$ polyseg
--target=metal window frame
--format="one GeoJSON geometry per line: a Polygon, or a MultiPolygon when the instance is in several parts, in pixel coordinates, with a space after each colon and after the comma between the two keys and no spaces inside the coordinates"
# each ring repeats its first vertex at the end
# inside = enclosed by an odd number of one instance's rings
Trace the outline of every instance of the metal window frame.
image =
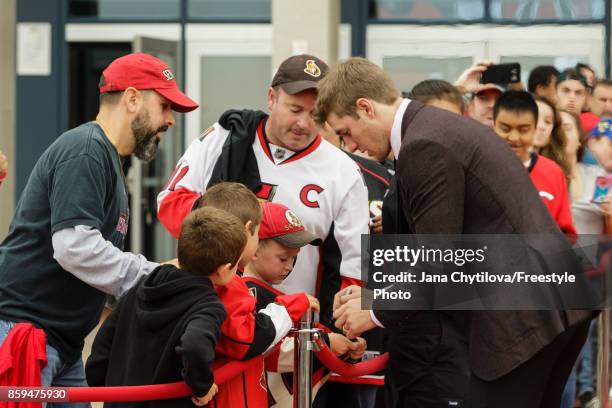
{"type": "Polygon", "coordinates": [[[217,23],[240,24],[267,24],[271,23],[271,15],[269,19],[238,19],[208,18],[199,18],[201,17],[191,18],[188,15],[188,0],[179,0],[179,17],[170,19],[160,18],[130,19],[100,18],[87,16],[81,17],[69,16],[69,0],[64,0],[65,6],[64,20],[68,23],[175,23],[179,22],[183,24],[190,23],[217,23]]]}

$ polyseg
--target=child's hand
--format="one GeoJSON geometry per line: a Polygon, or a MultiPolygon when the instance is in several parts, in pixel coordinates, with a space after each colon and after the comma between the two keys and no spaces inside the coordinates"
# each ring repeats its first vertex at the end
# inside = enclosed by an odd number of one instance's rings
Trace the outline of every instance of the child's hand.
{"type": "Polygon", "coordinates": [[[318,299],[310,295],[306,294],[310,304],[310,308],[315,311],[318,312],[320,311],[320,305],[318,299]]]}
{"type": "Polygon", "coordinates": [[[212,399],[218,391],[218,387],[217,385],[213,383],[213,384],[206,395],[202,397],[192,396],[191,401],[197,406],[202,407],[208,404],[212,399]]]}
{"type": "Polygon", "coordinates": [[[357,337],[353,342],[345,336],[341,334],[337,333],[329,333],[330,347],[332,351],[336,355],[343,355],[348,353],[349,357],[356,360],[360,359],[363,355],[367,347],[367,342],[363,338],[357,337]]]}

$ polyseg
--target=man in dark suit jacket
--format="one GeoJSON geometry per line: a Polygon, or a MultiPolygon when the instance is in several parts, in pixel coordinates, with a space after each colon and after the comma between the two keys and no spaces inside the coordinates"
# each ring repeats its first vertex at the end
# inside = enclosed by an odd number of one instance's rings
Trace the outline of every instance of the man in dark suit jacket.
{"type": "MultiPolygon", "coordinates": [[[[352,58],[334,67],[320,83],[316,114],[319,123],[327,121],[336,132],[376,158],[385,158],[391,149],[397,160],[396,176],[398,181],[401,216],[409,232],[419,234],[547,234],[562,246],[564,238],[549,215],[522,165],[505,143],[486,127],[466,118],[402,98],[388,75],[379,67],[365,59],[352,58]]],[[[478,311],[461,313],[469,323],[466,334],[469,346],[469,363],[472,375],[465,405],[469,407],[558,407],[564,385],[587,334],[592,311],[564,310],[524,311],[478,311]]],[[[375,301],[372,311],[360,310],[360,300],[350,296],[337,296],[336,325],[351,337],[378,326],[386,327],[398,337],[396,344],[391,350],[391,361],[401,359],[402,331],[423,312],[392,311],[379,309],[375,301]]],[[[400,407],[410,398],[402,393],[403,384],[397,383],[400,407]]]]}

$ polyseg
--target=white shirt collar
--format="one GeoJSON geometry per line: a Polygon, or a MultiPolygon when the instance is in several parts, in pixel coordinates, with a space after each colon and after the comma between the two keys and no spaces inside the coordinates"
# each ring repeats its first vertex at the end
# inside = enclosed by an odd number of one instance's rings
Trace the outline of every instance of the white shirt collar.
{"type": "Polygon", "coordinates": [[[402,101],[395,114],[393,123],[391,131],[390,143],[395,159],[399,159],[398,158],[400,152],[402,136],[402,129],[401,131],[403,117],[408,106],[411,101],[410,99],[404,98],[402,101]]]}

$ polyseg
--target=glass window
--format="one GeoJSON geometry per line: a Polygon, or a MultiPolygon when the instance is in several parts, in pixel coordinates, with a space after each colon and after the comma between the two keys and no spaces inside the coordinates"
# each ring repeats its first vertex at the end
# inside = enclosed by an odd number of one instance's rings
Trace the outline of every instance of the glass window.
{"type": "Polygon", "coordinates": [[[400,56],[396,57],[383,57],[383,68],[392,78],[400,90],[406,92],[410,91],[415,84],[427,79],[443,79],[452,83],[456,80],[463,71],[471,66],[473,62],[472,57],[429,58],[418,56],[400,56]]]}
{"type": "Polygon", "coordinates": [[[69,0],[69,7],[68,12],[69,18],[91,18],[105,20],[178,20],[180,17],[180,0],[69,0]]]}
{"type": "Polygon", "coordinates": [[[202,130],[217,122],[221,114],[228,109],[241,109],[245,108],[267,110],[267,91],[272,78],[272,66],[271,57],[267,56],[202,56],[201,61],[201,106],[199,110],[202,120],[202,130]],[[248,74],[244,69],[248,66],[248,74]]]}
{"type": "Polygon", "coordinates": [[[549,20],[569,21],[578,20],[592,20],[603,19],[605,16],[605,0],[491,0],[491,17],[496,20],[526,21],[549,20]]]}
{"type": "Polygon", "coordinates": [[[263,21],[271,21],[271,0],[188,0],[188,19],[216,20],[263,21]]]}
{"type": "Polygon", "coordinates": [[[463,21],[478,20],[484,18],[484,0],[370,0],[370,18],[377,20],[407,20],[430,21],[463,21]]]}

